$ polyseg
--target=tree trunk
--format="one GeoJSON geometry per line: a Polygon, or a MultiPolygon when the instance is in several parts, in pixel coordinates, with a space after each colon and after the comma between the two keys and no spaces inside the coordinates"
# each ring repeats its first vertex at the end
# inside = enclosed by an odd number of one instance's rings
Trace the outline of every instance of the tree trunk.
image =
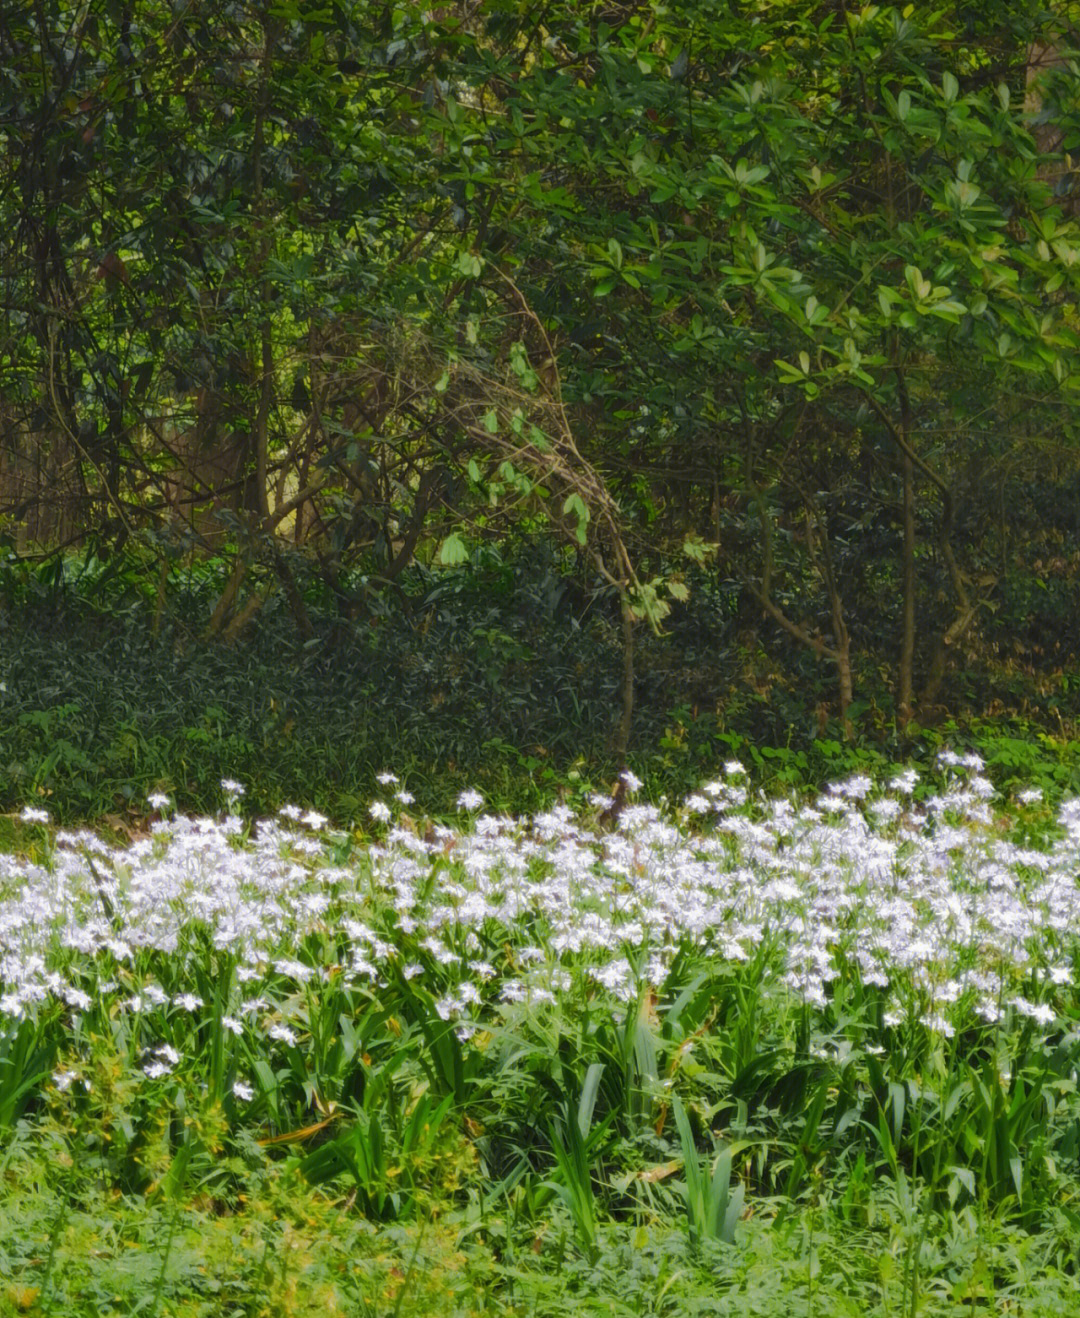
{"type": "Polygon", "coordinates": [[[245,558],[239,557],[236,561],[203,635],[204,640],[210,639],[220,634],[236,599],[241,585],[248,572],[248,564],[245,558]]]}
{"type": "Polygon", "coordinates": [[[902,484],[902,630],[898,679],[898,727],[903,734],[912,716],[914,693],[914,660],[916,617],[914,466],[910,446],[911,429],[910,402],[904,378],[898,370],[897,375],[901,412],[901,431],[907,443],[900,453],[900,468],[902,484]]]}
{"type": "Polygon", "coordinates": [[[622,635],[621,709],[615,737],[615,755],[620,764],[625,764],[631,732],[634,707],[634,618],[627,591],[624,587],[620,592],[622,635]]]}
{"type": "Polygon", "coordinates": [[[854,730],[848,715],[848,710],[853,700],[853,683],[850,656],[850,639],[845,625],[842,637],[838,639],[835,655],[835,662],[837,667],[840,719],[845,738],[849,740],[854,737],[854,730]]]}
{"type": "Polygon", "coordinates": [[[848,710],[853,700],[853,685],[850,652],[850,635],[845,621],[842,599],[833,575],[830,562],[826,583],[829,593],[835,643],[832,654],[837,670],[840,721],[845,738],[850,740],[855,733],[848,716],[848,710]]]}
{"type": "Polygon", "coordinates": [[[287,562],[275,543],[274,552],[274,571],[285,595],[301,638],[306,642],[312,640],[315,634],[312,622],[301,592],[287,562]]]}
{"type": "Polygon", "coordinates": [[[274,43],[274,33],[270,23],[265,23],[252,151],[253,201],[259,235],[258,259],[261,309],[260,337],[260,382],[258,403],[253,437],[255,466],[254,479],[255,486],[248,506],[262,519],[268,518],[269,420],[273,397],[275,367],[273,353],[271,316],[269,308],[271,291],[266,272],[271,248],[270,219],[264,199],[263,170],[265,127],[270,107],[270,82],[274,43]]]}

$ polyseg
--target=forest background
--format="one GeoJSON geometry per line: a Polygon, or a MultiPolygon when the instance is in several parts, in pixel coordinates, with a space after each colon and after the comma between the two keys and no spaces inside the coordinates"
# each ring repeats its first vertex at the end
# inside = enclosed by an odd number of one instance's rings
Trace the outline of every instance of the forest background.
{"type": "Polygon", "coordinates": [[[513,805],[632,762],[656,789],[693,784],[733,751],[764,779],[794,785],[974,743],[999,779],[1075,787],[1080,697],[1080,467],[1077,443],[1080,235],[1075,218],[1080,101],[1069,5],[984,0],[902,8],[837,2],[703,3],[234,3],[229,0],[39,0],[0,8],[0,789],[7,808],[39,796],[72,817],[128,808],[162,785],[195,807],[216,800],[222,774],[248,781],[254,805],[367,801],[374,772],[391,765],[434,796],[475,783],[513,805]]]}

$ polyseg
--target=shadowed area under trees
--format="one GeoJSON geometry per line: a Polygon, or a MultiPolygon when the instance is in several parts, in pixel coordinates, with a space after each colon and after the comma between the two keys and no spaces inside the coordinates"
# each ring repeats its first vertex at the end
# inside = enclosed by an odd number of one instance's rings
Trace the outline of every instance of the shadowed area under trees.
{"type": "Polygon", "coordinates": [[[236,743],[201,742],[264,765],[331,710],[338,778],[372,770],[396,746],[467,776],[477,766],[615,765],[629,756],[685,779],[738,743],[778,747],[790,778],[860,754],[890,760],[950,737],[1040,734],[1049,760],[1067,757],[1076,738],[1080,478],[1075,429],[1080,268],[1073,160],[1080,138],[1070,5],[955,3],[933,11],[838,4],[417,4],[41,3],[0,5],[0,638],[0,787],[6,800],[107,774],[178,777],[186,760],[139,747],[140,728],[165,741],[223,719],[236,743]],[[280,675],[233,704],[210,695],[222,672],[263,672],[271,655],[280,675]],[[49,765],[33,747],[53,709],[67,709],[65,751],[49,765]],[[116,679],[91,702],[67,639],[116,679]],[[151,693],[153,670],[203,677],[171,679],[183,713],[151,693]]]}

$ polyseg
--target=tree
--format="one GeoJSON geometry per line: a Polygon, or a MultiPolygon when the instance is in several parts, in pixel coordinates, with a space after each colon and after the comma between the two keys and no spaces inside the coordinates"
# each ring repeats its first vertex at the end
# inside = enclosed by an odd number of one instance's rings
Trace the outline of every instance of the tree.
{"type": "Polygon", "coordinates": [[[888,6],[644,4],[589,9],[556,0],[528,13],[511,4],[386,7],[346,0],[324,6],[38,0],[4,9],[0,28],[7,148],[0,192],[5,239],[0,516],[48,551],[83,538],[103,552],[138,543],[166,590],[170,558],[189,552],[229,552],[231,569],[209,632],[236,635],[272,588],[284,592],[302,637],[312,636],[302,579],[317,571],[344,608],[396,590],[416,555],[452,567],[472,540],[548,531],[579,554],[616,599],[624,644],[622,748],[629,734],[635,627],[687,598],[687,569],[718,545],[720,571],[742,583],[744,609],[835,668],[838,714],[849,721],[861,662],[891,633],[899,722],[935,705],[952,651],[979,628],[1006,531],[988,517],[987,489],[1030,467],[1049,427],[1069,450],[1076,342],[1076,229],[1039,148],[1072,149],[1071,66],[1060,67],[1037,115],[1057,123],[1060,142],[1032,136],[1031,48],[1065,39],[1065,21],[1034,4],[948,5],[927,15],[888,6]]]}

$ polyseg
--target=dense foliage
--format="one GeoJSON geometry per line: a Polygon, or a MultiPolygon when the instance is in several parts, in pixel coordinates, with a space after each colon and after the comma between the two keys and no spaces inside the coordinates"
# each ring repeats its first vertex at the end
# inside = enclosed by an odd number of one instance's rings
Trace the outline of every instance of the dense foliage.
{"type": "Polygon", "coordinates": [[[900,728],[943,720],[965,703],[992,713],[1000,676],[1051,681],[1075,668],[1076,469],[1072,425],[1078,260],[1071,194],[1076,94],[1066,14],[1036,3],[949,4],[930,11],[838,3],[422,6],[342,0],[322,6],[45,0],[4,7],[0,33],[2,308],[0,331],[0,536],[24,561],[77,545],[129,560],[156,593],[159,617],[174,607],[177,569],[212,552],[229,564],[204,623],[210,636],[239,637],[271,592],[280,592],[302,643],[317,639],[312,582],[339,613],[362,623],[402,607],[402,576],[413,562],[453,571],[485,548],[553,538],[560,573],[588,595],[610,594],[623,650],[617,752],[629,742],[635,636],[691,596],[689,619],[708,617],[706,581],[736,614],[746,646],[791,669],[825,661],[811,700],[851,732],[873,705],[900,728]]]}
{"type": "MultiPolygon", "coordinates": [[[[405,771],[422,807],[437,814],[455,791],[474,785],[515,813],[545,808],[565,791],[609,790],[620,768],[611,737],[621,672],[619,615],[613,598],[591,599],[566,577],[541,538],[524,554],[505,559],[488,548],[468,570],[411,569],[403,573],[401,601],[357,624],[311,599],[312,641],[293,639],[286,600],[274,595],[236,645],[204,644],[200,635],[230,568],[223,558],[175,568],[170,576],[171,610],[155,624],[154,585],[125,559],[54,560],[31,571],[2,573],[11,609],[0,613],[0,811],[36,801],[63,823],[108,819],[109,827],[140,828],[150,792],[167,790],[185,811],[214,812],[223,775],[244,778],[251,807],[266,814],[295,799],[337,816],[361,809],[387,762],[405,771]]],[[[696,585],[696,611],[673,614],[662,637],[642,634],[634,661],[637,711],[629,761],[654,798],[680,799],[734,753],[744,760],[758,787],[811,790],[850,772],[885,774],[912,763],[937,783],[935,757],[943,745],[978,751],[997,786],[1038,785],[1053,798],[1080,790],[1077,682],[1068,676],[1036,685],[1022,672],[970,665],[957,674],[968,691],[956,718],[899,738],[884,708],[871,700],[859,718],[860,738],[847,741],[824,715],[823,675],[808,654],[785,670],[743,633],[728,598],[701,575],[696,585]],[[979,686],[993,693],[998,713],[980,718],[979,686]]]]}

